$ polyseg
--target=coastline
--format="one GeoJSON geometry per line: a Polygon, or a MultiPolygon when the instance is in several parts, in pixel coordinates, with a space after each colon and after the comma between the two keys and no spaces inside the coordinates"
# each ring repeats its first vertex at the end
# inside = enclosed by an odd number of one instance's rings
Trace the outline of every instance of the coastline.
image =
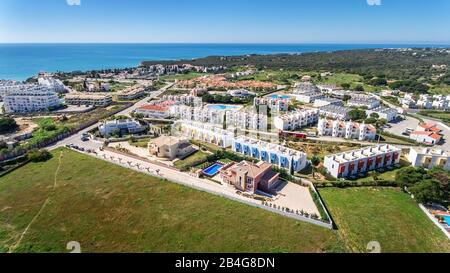
{"type": "Polygon", "coordinates": [[[255,54],[260,55],[285,54],[296,54],[316,52],[327,52],[345,50],[356,50],[390,48],[407,48],[428,47],[439,48],[450,47],[450,45],[440,44],[387,44],[379,43],[375,44],[357,43],[349,44],[327,43],[216,43],[162,43],[158,44],[138,43],[75,43],[60,44],[54,43],[36,43],[30,44],[11,43],[7,44],[0,44],[0,58],[2,62],[0,66],[0,79],[24,80],[35,75],[41,71],[50,72],[66,72],[111,69],[121,69],[139,66],[142,61],[164,61],[189,60],[211,56],[235,56],[255,54]]]}

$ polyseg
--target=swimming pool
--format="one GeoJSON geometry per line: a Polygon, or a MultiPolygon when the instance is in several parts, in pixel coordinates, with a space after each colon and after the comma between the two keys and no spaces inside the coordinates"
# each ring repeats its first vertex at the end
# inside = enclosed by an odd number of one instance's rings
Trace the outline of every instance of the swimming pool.
{"type": "Polygon", "coordinates": [[[212,177],[218,174],[220,169],[224,166],[224,165],[220,163],[216,163],[211,166],[203,170],[203,173],[208,176],[211,177],[212,177]]]}
{"type": "Polygon", "coordinates": [[[241,107],[240,106],[230,105],[223,105],[217,104],[219,105],[210,105],[206,106],[210,109],[219,110],[237,110],[241,107]]]}
{"type": "Polygon", "coordinates": [[[268,96],[273,99],[290,99],[290,96],[286,95],[279,95],[276,94],[268,96]]]}
{"type": "Polygon", "coordinates": [[[447,224],[449,227],[450,225],[450,216],[443,216],[444,220],[447,224]]]}

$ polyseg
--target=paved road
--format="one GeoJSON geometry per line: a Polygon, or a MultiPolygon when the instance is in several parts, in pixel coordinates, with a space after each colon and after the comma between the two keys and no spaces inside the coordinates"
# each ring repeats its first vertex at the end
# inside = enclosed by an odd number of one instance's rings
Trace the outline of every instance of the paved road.
{"type": "MultiPolygon", "coordinates": [[[[94,149],[98,148],[94,141],[90,141],[85,143],[81,141],[82,134],[86,133],[96,128],[101,124],[99,122],[79,132],[78,133],[60,141],[47,148],[50,150],[52,150],[56,148],[70,144],[74,144],[81,147],[85,147],[88,149],[94,149]],[[93,147],[88,147],[91,146],[93,147]]],[[[130,116],[131,113],[138,108],[146,104],[150,100],[159,96],[162,94],[174,85],[174,83],[170,83],[166,85],[166,86],[159,90],[151,93],[150,95],[139,101],[132,106],[116,114],[119,115],[130,116]]]]}

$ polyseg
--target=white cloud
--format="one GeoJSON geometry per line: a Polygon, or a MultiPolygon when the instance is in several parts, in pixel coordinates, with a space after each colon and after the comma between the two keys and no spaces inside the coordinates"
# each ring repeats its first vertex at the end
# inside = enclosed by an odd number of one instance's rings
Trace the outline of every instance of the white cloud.
{"type": "Polygon", "coordinates": [[[371,6],[380,6],[381,4],[381,0],[367,0],[367,4],[371,6]]]}
{"type": "Polygon", "coordinates": [[[71,6],[80,6],[81,4],[81,0],[66,0],[67,4],[71,6]]]}

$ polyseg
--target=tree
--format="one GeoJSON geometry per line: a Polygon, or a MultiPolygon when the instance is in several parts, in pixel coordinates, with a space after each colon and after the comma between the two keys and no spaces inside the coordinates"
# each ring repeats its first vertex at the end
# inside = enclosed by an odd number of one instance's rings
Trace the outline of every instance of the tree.
{"type": "Polygon", "coordinates": [[[377,113],[372,113],[371,115],[370,113],[370,118],[378,119],[379,118],[379,114],[377,113]]]}
{"type": "Polygon", "coordinates": [[[313,169],[313,179],[315,176],[315,172],[316,168],[320,165],[321,161],[319,157],[315,155],[311,158],[311,162],[313,169]]]}
{"type": "Polygon", "coordinates": [[[0,134],[4,134],[12,131],[18,128],[18,126],[14,119],[10,118],[0,118],[0,134]]]}
{"type": "Polygon", "coordinates": [[[401,169],[396,173],[396,175],[395,180],[403,187],[410,187],[424,180],[425,179],[429,179],[430,177],[427,173],[427,172],[424,168],[420,168],[409,167],[401,169]]]}
{"type": "Polygon", "coordinates": [[[27,158],[32,162],[36,162],[34,163],[40,162],[44,162],[52,158],[52,154],[46,150],[32,150],[27,154],[27,158]]]}
{"type": "Polygon", "coordinates": [[[341,86],[342,88],[347,90],[350,89],[351,85],[348,83],[342,83],[341,86]]]}
{"type": "Polygon", "coordinates": [[[435,202],[439,203],[447,200],[447,194],[446,194],[443,186],[437,181],[433,179],[422,181],[418,183],[410,188],[410,192],[414,195],[415,199],[420,203],[435,202]]]}
{"type": "Polygon", "coordinates": [[[363,110],[357,109],[353,109],[349,112],[349,116],[352,120],[357,121],[366,119],[367,116],[365,111],[363,110]]]}

